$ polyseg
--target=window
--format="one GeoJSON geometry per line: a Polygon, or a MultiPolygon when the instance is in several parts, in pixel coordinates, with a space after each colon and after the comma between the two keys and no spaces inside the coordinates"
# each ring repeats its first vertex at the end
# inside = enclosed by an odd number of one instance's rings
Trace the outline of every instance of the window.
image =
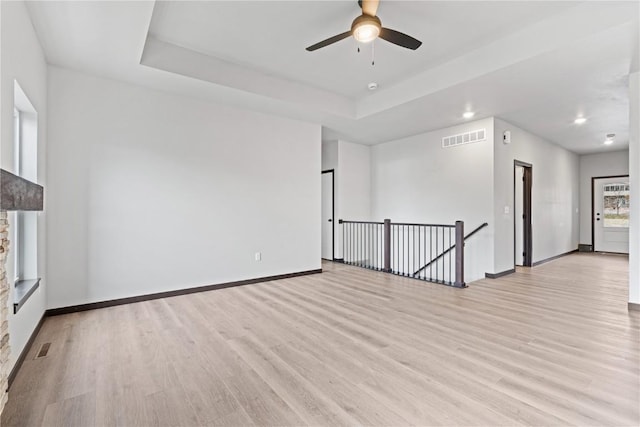
{"type": "MultiPolygon", "coordinates": [[[[14,99],[13,144],[13,174],[33,182],[37,182],[37,162],[38,118],[37,112],[17,81],[14,81],[14,99]]],[[[37,264],[37,228],[38,216],[37,212],[20,212],[13,212],[9,219],[10,223],[11,241],[9,254],[13,256],[13,276],[16,286],[25,281],[33,280],[38,277],[37,264]]]]}
{"type": "MultiPolygon", "coordinates": [[[[25,232],[24,231],[24,212],[15,212],[12,243],[12,249],[14,256],[14,281],[17,282],[24,279],[24,267],[23,244],[25,232]]],[[[14,108],[14,167],[16,176],[22,176],[22,131],[21,112],[14,108]]]]}
{"type": "MultiPolygon", "coordinates": [[[[23,246],[22,242],[24,237],[24,222],[22,212],[14,212],[15,218],[13,230],[14,273],[14,278],[15,282],[24,279],[24,263],[22,254],[23,250],[23,246]]],[[[16,175],[21,176],[22,154],[21,156],[22,148],[21,115],[20,111],[14,108],[14,166],[16,175]]]]}
{"type": "Polygon", "coordinates": [[[606,184],[603,188],[603,195],[604,199],[603,203],[604,209],[604,227],[615,228],[629,228],[629,184],[623,183],[616,183],[614,184],[606,184]]]}

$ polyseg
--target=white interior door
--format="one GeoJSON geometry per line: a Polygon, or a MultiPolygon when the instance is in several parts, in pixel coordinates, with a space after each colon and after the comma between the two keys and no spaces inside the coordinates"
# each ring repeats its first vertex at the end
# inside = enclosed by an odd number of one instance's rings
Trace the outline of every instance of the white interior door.
{"type": "Polygon", "coordinates": [[[515,176],[514,187],[515,191],[514,208],[515,232],[515,265],[522,266],[524,265],[524,254],[525,250],[524,245],[524,220],[523,216],[524,212],[524,168],[521,166],[515,166],[515,176]]]}
{"type": "Polygon", "coordinates": [[[322,242],[321,258],[329,260],[333,260],[333,228],[334,224],[333,211],[333,172],[324,172],[322,175],[322,242]]]}
{"type": "Polygon", "coordinates": [[[594,250],[597,251],[623,253],[629,253],[629,177],[622,178],[603,178],[594,180],[594,250]]]}

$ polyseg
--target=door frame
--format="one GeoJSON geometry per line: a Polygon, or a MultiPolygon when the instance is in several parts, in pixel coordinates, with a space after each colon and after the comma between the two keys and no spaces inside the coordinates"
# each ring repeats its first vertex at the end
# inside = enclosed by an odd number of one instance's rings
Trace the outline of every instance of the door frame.
{"type": "Polygon", "coordinates": [[[516,232],[516,223],[515,219],[516,209],[515,203],[516,197],[516,167],[520,166],[524,168],[523,181],[523,204],[522,208],[525,216],[523,223],[523,244],[525,252],[523,258],[523,266],[530,267],[533,265],[533,247],[532,224],[532,201],[533,165],[529,163],[523,162],[518,160],[514,160],[513,173],[513,180],[514,186],[513,190],[514,210],[513,232],[514,262],[514,268],[516,264],[516,240],[515,236],[516,232]]]}
{"type": "Polygon", "coordinates": [[[622,178],[629,178],[629,173],[624,175],[619,175],[603,176],[591,177],[591,241],[592,239],[591,248],[591,252],[595,252],[595,225],[594,227],[595,219],[595,180],[599,179],[622,178]]]}
{"type": "Polygon", "coordinates": [[[332,260],[335,260],[335,169],[329,169],[321,171],[321,175],[327,173],[331,173],[332,189],[332,211],[331,215],[332,229],[331,237],[332,243],[332,260]]]}

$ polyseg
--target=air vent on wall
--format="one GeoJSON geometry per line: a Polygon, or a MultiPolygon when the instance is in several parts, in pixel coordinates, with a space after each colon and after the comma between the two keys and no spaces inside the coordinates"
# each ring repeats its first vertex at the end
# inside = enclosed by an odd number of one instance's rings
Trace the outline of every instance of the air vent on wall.
{"type": "Polygon", "coordinates": [[[451,147],[459,145],[473,143],[483,141],[486,139],[486,129],[479,129],[473,131],[455,135],[444,137],[442,139],[442,147],[445,148],[451,147]]]}

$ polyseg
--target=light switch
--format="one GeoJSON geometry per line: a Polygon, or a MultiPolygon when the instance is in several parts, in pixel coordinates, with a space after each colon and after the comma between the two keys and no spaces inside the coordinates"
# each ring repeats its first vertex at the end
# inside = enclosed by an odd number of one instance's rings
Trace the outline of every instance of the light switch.
{"type": "Polygon", "coordinates": [[[255,255],[255,261],[261,261],[261,252],[256,252],[255,255]]]}
{"type": "Polygon", "coordinates": [[[509,206],[505,206],[504,209],[504,214],[509,214],[510,212],[510,208],[509,206]]]}

